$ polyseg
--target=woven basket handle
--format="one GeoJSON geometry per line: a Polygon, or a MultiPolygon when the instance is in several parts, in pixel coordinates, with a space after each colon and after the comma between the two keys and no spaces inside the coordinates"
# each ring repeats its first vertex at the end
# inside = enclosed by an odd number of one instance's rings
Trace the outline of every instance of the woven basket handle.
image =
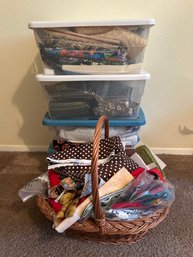
{"type": "Polygon", "coordinates": [[[99,227],[103,226],[103,224],[105,221],[105,216],[101,208],[100,203],[98,188],[98,163],[99,151],[99,147],[101,136],[101,132],[103,124],[104,122],[105,126],[105,138],[108,138],[109,136],[109,125],[108,118],[105,116],[101,116],[99,119],[95,129],[93,144],[92,154],[91,167],[92,188],[92,194],[93,200],[92,200],[94,208],[95,220],[99,222],[98,223],[99,227]]]}

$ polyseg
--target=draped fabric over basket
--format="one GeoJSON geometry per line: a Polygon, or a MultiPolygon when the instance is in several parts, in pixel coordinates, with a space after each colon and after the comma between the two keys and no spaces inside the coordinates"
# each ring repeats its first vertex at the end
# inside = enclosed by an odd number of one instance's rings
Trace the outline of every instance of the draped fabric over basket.
{"type": "MultiPolygon", "coordinates": [[[[83,179],[86,174],[91,172],[91,165],[93,142],[81,144],[77,146],[64,149],[64,150],[48,156],[47,159],[49,163],[48,169],[52,169],[55,168],[61,174],[65,176],[70,176],[76,179],[83,179]]],[[[116,136],[103,139],[100,140],[99,149],[99,157],[98,164],[99,162],[98,170],[99,176],[106,181],[118,171],[123,167],[124,167],[131,172],[135,170],[139,167],[133,160],[129,158],[124,150],[120,137],[116,136]]]]}

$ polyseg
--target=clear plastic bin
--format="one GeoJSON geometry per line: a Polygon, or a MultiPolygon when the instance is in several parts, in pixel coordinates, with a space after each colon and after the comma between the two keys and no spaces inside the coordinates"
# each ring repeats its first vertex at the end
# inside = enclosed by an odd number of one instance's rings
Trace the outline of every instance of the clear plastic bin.
{"type": "Polygon", "coordinates": [[[45,74],[69,75],[70,74],[105,74],[136,73],[140,72],[144,56],[145,47],[147,46],[148,42],[150,28],[156,23],[154,19],[127,20],[107,21],[96,21],[64,22],[54,21],[46,22],[34,21],[29,23],[29,28],[33,29],[42,60],[45,74]]]}
{"type": "Polygon", "coordinates": [[[40,75],[35,76],[41,84],[47,100],[49,116],[53,119],[98,119],[101,115],[105,115],[112,119],[135,119],[139,116],[140,104],[144,91],[146,80],[150,78],[150,74],[145,72],[139,74],[121,75],[68,75],[64,76],[40,75]]]}
{"type": "MultiPolygon", "coordinates": [[[[93,140],[94,132],[97,121],[98,120],[56,120],[50,119],[48,112],[42,121],[43,125],[48,127],[50,134],[51,141],[58,140],[64,141],[65,140],[69,141],[74,144],[79,143],[91,141],[93,140]]],[[[109,124],[110,126],[109,131],[109,135],[112,136],[119,135],[126,150],[134,146],[139,140],[139,135],[138,133],[141,127],[146,124],[146,121],[144,113],[142,109],[140,109],[139,115],[137,119],[129,120],[131,119],[123,120],[109,120],[109,124]]],[[[53,142],[51,142],[48,152],[50,153],[54,151],[53,142]]],[[[104,137],[104,132],[102,129],[102,137],[104,137]]]]}

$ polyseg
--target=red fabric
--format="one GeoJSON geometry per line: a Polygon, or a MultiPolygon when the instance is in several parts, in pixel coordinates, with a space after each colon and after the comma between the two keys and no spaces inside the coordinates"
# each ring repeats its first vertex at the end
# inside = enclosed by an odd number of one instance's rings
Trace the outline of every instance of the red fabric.
{"type": "Polygon", "coordinates": [[[54,186],[59,186],[61,181],[60,177],[59,179],[59,174],[57,173],[53,170],[48,170],[48,175],[50,183],[50,187],[52,188],[54,186]]]}
{"type": "Polygon", "coordinates": [[[86,197],[82,197],[78,202],[77,206],[79,206],[82,202],[88,198],[88,196],[84,196],[86,197]]]}
{"type": "MultiPolygon", "coordinates": [[[[154,168],[150,170],[147,170],[148,173],[153,175],[157,175],[155,176],[158,177],[161,181],[166,182],[165,178],[164,178],[162,173],[159,169],[155,168],[154,168]]],[[[131,173],[133,177],[136,177],[140,175],[145,169],[141,167],[137,169],[132,172],[131,173]]]]}
{"type": "Polygon", "coordinates": [[[159,169],[155,168],[152,169],[147,171],[149,173],[153,175],[156,175],[161,181],[166,182],[165,178],[164,178],[162,173],[159,169]]]}
{"type": "Polygon", "coordinates": [[[50,198],[49,201],[50,204],[56,213],[60,211],[62,209],[62,205],[60,203],[56,202],[55,201],[55,200],[50,198]]]}
{"type": "Polygon", "coordinates": [[[138,208],[142,206],[143,205],[139,202],[133,202],[135,203],[131,202],[123,202],[121,203],[116,203],[112,204],[112,208],[115,209],[130,208],[138,208]]]}
{"type": "Polygon", "coordinates": [[[138,168],[135,170],[131,172],[131,174],[133,177],[137,177],[140,173],[141,174],[145,169],[141,167],[139,168],[138,168]]]}

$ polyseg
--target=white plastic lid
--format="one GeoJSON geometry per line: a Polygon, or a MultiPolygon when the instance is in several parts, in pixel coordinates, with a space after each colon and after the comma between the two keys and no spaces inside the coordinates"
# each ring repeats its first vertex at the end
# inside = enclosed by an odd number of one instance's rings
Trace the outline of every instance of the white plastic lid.
{"type": "Polygon", "coordinates": [[[143,71],[143,72],[136,74],[127,74],[103,75],[48,75],[40,74],[36,75],[36,79],[40,82],[51,82],[74,81],[118,81],[137,80],[146,80],[150,79],[150,73],[143,71]]]}
{"type": "Polygon", "coordinates": [[[62,21],[33,21],[28,24],[28,27],[32,29],[39,28],[47,28],[66,27],[73,27],[92,26],[124,26],[147,25],[151,26],[155,25],[155,19],[151,18],[149,19],[134,19],[114,20],[89,20],[75,21],[69,22],[71,21],[66,22],[62,21]]]}

